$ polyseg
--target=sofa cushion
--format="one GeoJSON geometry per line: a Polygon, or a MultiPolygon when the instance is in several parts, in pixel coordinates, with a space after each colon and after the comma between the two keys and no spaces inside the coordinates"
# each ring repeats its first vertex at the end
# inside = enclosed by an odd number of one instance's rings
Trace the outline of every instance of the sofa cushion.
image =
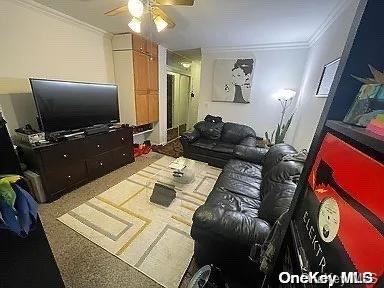
{"type": "Polygon", "coordinates": [[[236,145],[234,151],[234,155],[236,158],[257,164],[262,165],[266,154],[269,150],[266,148],[256,147],[246,146],[239,144],[240,145],[236,145]]]}
{"type": "Polygon", "coordinates": [[[262,195],[262,202],[259,213],[260,217],[272,224],[286,211],[289,209],[296,187],[296,183],[294,182],[301,173],[303,166],[301,162],[289,161],[281,161],[267,172],[264,176],[261,189],[262,195]]]}
{"type": "Polygon", "coordinates": [[[250,177],[254,177],[260,179],[262,179],[261,173],[262,167],[263,166],[252,163],[236,159],[231,159],[225,166],[223,170],[225,171],[229,171],[245,175],[250,177]]]}
{"type": "Polygon", "coordinates": [[[273,167],[281,161],[283,157],[289,154],[293,154],[297,153],[297,152],[294,147],[288,144],[282,143],[281,144],[277,144],[270,147],[267,153],[265,154],[263,162],[262,175],[264,175],[273,167]]]}
{"type": "Polygon", "coordinates": [[[216,146],[216,142],[213,141],[209,139],[204,138],[200,138],[191,144],[191,145],[195,147],[211,150],[212,148],[216,146]]]}
{"type": "Polygon", "coordinates": [[[254,243],[258,243],[262,244],[270,231],[270,224],[264,220],[252,216],[242,212],[237,211],[226,205],[208,204],[204,204],[197,209],[193,217],[193,225],[191,231],[191,235],[194,239],[198,239],[203,242],[206,241],[227,242],[240,246],[244,246],[251,247],[254,243]]]}
{"type": "Polygon", "coordinates": [[[224,124],[223,122],[216,122],[200,121],[194,125],[194,128],[199,131],[200,134],[207,139],[216,140],[221,138],[221,135],[224,124]]]}
{"type": "Polygon", "coordinates": [[[216,145],[211,149],[214,151],[224,153],[231,154],[231,157],[234,151],[235,145],[233,144],[222,142],[216,142],[216,145]]]}
{"type": "Polygon", "coordinates": [[[272,225],[284,212],[288,211],[295,192],[296,186],[293,182],[288,180],[283,182],[283,183],[272,181],[269,183],[269,187],[274,190],[273,192],[266,194],[263,198],[260,208],[259,213],[259,217],[265,220],[272,225]]]}
{"type": "Polygon", "coordinates": [[[235,123],[226,122],[228,123],[225,123],[222,129],[221,140],[222,141],[227,143],[238,144],[245,138],[251,136],[256,138],[256,133],[251,127],[235,123]]]}
{"type": "MultiPolygon", "coordinates": [[[[207,139],[200,139],[196,141],[197,142],[191,144],[189,148],[189,152],[192,153],[205,156],[211,158],[217,158],[222,159],[227,161],[233,158],[232,154],[233,155],[232,153],[227,153],[225,152],[230,152],[227,147],[226,149],[222,148],[219,152],[220,148],[215,150],[217,143],[207,139]]],[[[203,162],[205,161],[203,158],[202,160],[198,160],[203,162]]]]}
{"type": "Polygon", "coordinates": [[[215,185],[215,188],[223,189],[230,192],[238,195],[242,195],[254,199],[261,200],[260,191],[261,179],[257,178],[251,177],[237,173],[224,171],[220,175],[215,185]]]}
{"type": "Polygon", "coordinates": [[[226,207],[227,210],[236,211],[243,213],[251,217],[257,217],[261,202],[259,199],[250,198],[245,196],[236,194],[231,192],[227,190],[222,187],[215,187],[210,194],[206,200],[206,204],[213,205],[218,205],[222,207],[226,207]]]}

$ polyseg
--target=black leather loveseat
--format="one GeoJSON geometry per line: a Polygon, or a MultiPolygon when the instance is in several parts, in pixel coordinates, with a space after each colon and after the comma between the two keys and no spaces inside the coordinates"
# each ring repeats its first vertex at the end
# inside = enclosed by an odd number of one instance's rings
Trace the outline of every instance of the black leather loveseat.
{"type": "Polygon", "coordinates": [[[296,186],[296,182],[302,170],[302,163],[287,155],[298,153],[292,146],[285,144],[278,144],[273,146],[268,150],[256,147],[236,146],[234,153],[237,159],[232,159],[226,164],[206,202],[197,209],[193,217],[193,223],[190,234],[195,241],[195,256],[198,263],[202,265],[212,263],[222,267],[226,264],[234,264],[239,267],[243,264],[249,262],[248,257],[252,246],[257,243],[261,245],[268,235],[275,221],[289,208],[296,186]]]}
{"type": "Polygon", "coordinates": [[[187,132],[181,135],[181,142],[183,146],[183,155],[184,157],[208,163],[213,166],[222,167],[231,159],[235,157],[233,155],[236,145],[248,146],[256,146],[257,144],[262,138],[257,137],[255,132],[251,127],[235,123],[226,122],[222,122],[221,118],[207,115],[204,121],[201,121],[194,125],[195,129],[191,132],[187,132]]]}

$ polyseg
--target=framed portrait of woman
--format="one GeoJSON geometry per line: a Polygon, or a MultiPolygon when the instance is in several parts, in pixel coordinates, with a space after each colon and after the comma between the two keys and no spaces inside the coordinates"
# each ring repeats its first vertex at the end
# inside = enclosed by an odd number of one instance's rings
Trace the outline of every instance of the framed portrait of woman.
{"type": "Polygon", "coordinates": [[[241,103],[245,104],[250,103],[253,76],[255,60],[253,59],[216,59],[214,67],[213,84],[213,92],[212,101],[221,102],[226,102],[241,103]]]}

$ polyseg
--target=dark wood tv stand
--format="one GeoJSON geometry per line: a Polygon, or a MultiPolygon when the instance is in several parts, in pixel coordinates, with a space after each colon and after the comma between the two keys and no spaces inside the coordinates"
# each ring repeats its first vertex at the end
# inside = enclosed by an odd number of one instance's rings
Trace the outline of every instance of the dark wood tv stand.
{"type": "Polygon", "coordinates": [[[25,144],[19,144],[18,148],[21,159],[27,165],[28,169],[40,175],[43,187],[46,195],[47,201],[52,201],[64,194],[92,180],[102,176],[118,168],[130,163],[134,162],[133,149],[133,137],[132,128],[128,127],[124,127],[105,133],[87,136],[77,139],[40,146],[33,147],[25,144]]]}

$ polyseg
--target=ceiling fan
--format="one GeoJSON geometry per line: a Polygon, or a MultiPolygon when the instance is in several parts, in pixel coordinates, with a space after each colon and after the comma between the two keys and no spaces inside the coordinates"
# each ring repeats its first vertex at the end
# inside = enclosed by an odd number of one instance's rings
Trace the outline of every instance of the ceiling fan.
{"type": "Polygon", "coordinates": [[[142,17],[144,13],[150,13],[155,24],[158,32],[162,31],[166,28],[174,28],[175,24],[172,20],[159,6],[163,5],[172,6],[180,5],[187,6],[193,6],[195,0],[128,0],[128,4],[118,7],[112,10],[105,13],[105,15],[109,16],[113,16],[120,15],[128,11],[133,17],[128,25],[134,32],[139,33],[141,32],[141,27],[142,17]]]}

